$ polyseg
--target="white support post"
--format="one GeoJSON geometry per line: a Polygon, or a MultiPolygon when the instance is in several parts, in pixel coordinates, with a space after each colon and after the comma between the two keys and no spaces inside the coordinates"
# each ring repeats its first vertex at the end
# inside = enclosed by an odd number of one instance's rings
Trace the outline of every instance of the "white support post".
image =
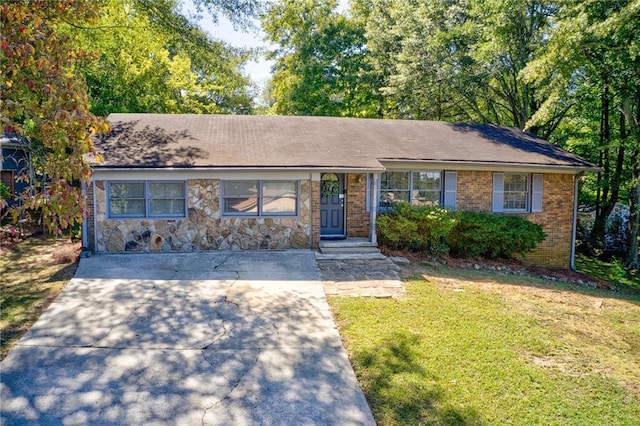
{"type": "Polygon", "coordinates": [[[379,173],[372,173],[372,183],[370,187],[370,225],[369,236],[370,242],[377,244],[376,223],[378,203],[378,191],[379,173]]]}

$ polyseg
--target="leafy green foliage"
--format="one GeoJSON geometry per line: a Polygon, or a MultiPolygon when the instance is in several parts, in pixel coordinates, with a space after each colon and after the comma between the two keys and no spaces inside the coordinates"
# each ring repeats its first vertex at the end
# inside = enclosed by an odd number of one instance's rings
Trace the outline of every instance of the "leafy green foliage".
{"type": "Polygon", "coordinates": [[[79,69],[88,82],[92,112],[104,116],[114,112],[195,113],[246,113],[251,111],[251,99],[248,89],[250,80],[239,71],[249,56],[249,52],[232,49],[221,42],[213,40],[198,27],[181,15],[178,3],[172,1],[150,2],[139,0],[110,0],[105,3],[98,20],[91,28],[67,26],[66,30],[74,39],[76,44],[86,49],[100,52],[97,60],[84,65],[79,69]]]}
{"type": "Polygon", "coordinates": [[[415,206],[408,203],[399,203],[394,205],[390,213],[380,215],[376,222],[379,240],[382,244],[395,249],[404,248],[436,255],[443,254],[449,250],[444,242],[444,238],[455,225],[457,221],[455,213],[439,207],[423,206],[415,206]]]}
{"type": "Polygon", "coordinates": [[[24,193],[19,195],[22,202],[21,209],[39,210],[50,231],[58,233],[83,219],[85,199],[81,189],[71,183],[79,181],[88,182],[91,169],[84,156],[94,153],[92,136],[107,129],[106,123],[89,111],[86,86],[83,78],[75,72],[76,67],[91,57],[85,52],[75,47],[68,37],[57,29],[61,22],[78,23],[96,22],[99,12],[99,3],[89,0],[61,0],[57,1],[36,1],[4,2],[0,4],[0,20],[2,31],[0,41],[2,65],[0,79],[0,115],[4,131],[25,137],[29,142],[35,173],[27,178],[31,184],[24,193]]]}
{"type": "Polygon", "coordinates": [[[9,186],[7,186],[4,182],[0,182],[0,208],[4,208],[5,206],[3,203],[4,201],[9,199],[11,196],[11,192],[9,186]]]}
{"type": "Polygon", "coordinates": [[[516,255],[523,255],[532,250],[546,238],[541,226],[533,223],[522,217],[513,215],[503,215],[480,212],[461,212],[456,225],[447,236],[446,240],[454,256],[463,257],[510,258],[516,255]]]}
{"type": "Polygon", "coordinates": [[[379,115],[378,108],[379,97],[367,63],[363,25],[358,21],[336,12],[337,0],[281,0],[273,3],[262,18],[263,27],[270,41],[278,45],[278,49],[269,53],[270,59],[275,59],[274,74],[270,85],[271,113],[282,114],[365,117],[375,117],[379,115]]]}

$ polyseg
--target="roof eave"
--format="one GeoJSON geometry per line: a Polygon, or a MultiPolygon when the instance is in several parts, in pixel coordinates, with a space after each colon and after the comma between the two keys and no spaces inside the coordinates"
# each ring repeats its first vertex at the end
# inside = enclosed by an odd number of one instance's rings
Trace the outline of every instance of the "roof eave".
{"type": "Polygon", "coordinates": [[[157,171],[161,170],[166,171],[173,171],[214,172],[236,172],[240,171],[251,172],[259,172],[263,171],[268,172],[284,171],[307,172],[329,172],[352,173],[375,172],[383,172],[385,169],[382,165],[374,167],[365,167],[323,166],[271,166],[267,167],[257,166],[224,166],[212,167],[206,166],[202,167],[198,166],[171,166],[147,167],[107,166],[93,164],[94,170],[102,172],[140,172],[157,171]]]}
{"type": "Polygon", "coordinates": [[[393,159],[384,158],[378,160],[382,163],[395,163],[396,165],[405,164],[422,164],[444,169],[457,170],[476,170],[497,171],[501,170],[544,171],[551,173],[569,173],[578,174],[588,172],[599,172],[599,168],[589,163],[572,165],[568,164],[543,164],[533,163],[511,162],[470,161],[442,160],[393,159]]]}

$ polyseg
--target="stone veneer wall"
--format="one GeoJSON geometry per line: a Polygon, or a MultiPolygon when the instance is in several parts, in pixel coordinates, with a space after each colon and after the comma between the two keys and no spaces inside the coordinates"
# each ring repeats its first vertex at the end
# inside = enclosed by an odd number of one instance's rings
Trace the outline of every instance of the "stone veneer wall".
{"type": "Polygon", "coordinates": [[[96,252],[146,252],[150,251],[179,252],[232,249],[266,249],[311,248],[311,183],[308,179],[300,181],[299,192],[298,217],[236,217],[222,216],[220,206],[220,180],[203,180],[188,180],[187,217],[172,219],[159,218],[111,219],[107,217],[106,181],[95,181],[96,209],[96,227],[97,243],[96,252]]]}
{"type": "Polygon", "coordinates": [[[366,210],[366,192],[367,188],[366,179],[366,174],[347,174],[346,181],[346,196],[347,200],[346,211],[346,224],[348,237],[355,237],[368,238],[369,232],[370,214],[366,210]]]}
{"type": "MultiPolygon", "coordinates": [[[[547,237],[535,250],[526,256],[526,260],[532,263],[548,266],[554,266],[566,268],[570,267],[570,259],[572,235],[574,175],[564,174],[544,174],[543,185],[543,205],[542,212],[523,214],[521,215],[535,223],[542,225],[547,237]]],[[[457,184],[457,208],[461,210],[484,211],[492,211],[492,185],[493,173],[480,171],[458,171],[457,184]]]]}

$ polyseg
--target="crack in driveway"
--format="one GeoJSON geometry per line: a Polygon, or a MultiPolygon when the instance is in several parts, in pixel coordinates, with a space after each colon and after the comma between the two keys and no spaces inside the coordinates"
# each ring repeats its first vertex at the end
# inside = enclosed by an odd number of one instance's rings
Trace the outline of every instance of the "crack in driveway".
{"type": "MultiPolygon", "coordinates": [[[[231,386],[230,390],[221,398],[216,402],[209,406],[204,407],[204,410],[202,416],[202,425],[205,426],[206,425],[205,418],[208,412],[209,411],[221,405],[225,401],[231,398],[232,394],[251,370],[257,365],[262,349],[256,347],[256,353],[255,358],[252,364],[245,369],[240,376],[231,386]]],[[[229,379],[223,372],[219,371],[219,365],[217,366],[212,363],[204,356],[206,352],[202,351],[203,357],[208,364],[212,367],[217,370],[220,375],[226,380],[229,381],[229,379]]]]}

